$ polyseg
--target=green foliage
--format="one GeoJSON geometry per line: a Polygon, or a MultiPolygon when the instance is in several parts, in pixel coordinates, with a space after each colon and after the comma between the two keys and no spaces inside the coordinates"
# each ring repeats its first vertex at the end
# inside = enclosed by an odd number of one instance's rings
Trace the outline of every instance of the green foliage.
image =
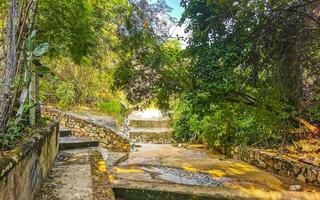
{"type": "Polygon", "coordinates": [[[193,106],[185,102],[180,104],[179,108],[175,112],[173,126],[175,130],[175,140],[183,142],[205,142],[209,147],[216,148],[221,146],[240,145],[251,145],[257,142],[261,143],[264,146],[272,146],[279,141],[279,131],[281,127],[280,119],[279,119],[271,113],[261,109],[251,109],[250,107],[240,104],[231,104],[227,102],[220,104],[211,104],[203,117],[201,117],[193,112],[193,106]]]}
{"type": "Polygon", "coordinates": [[[109,101],[118,98],[123,99],[121,91],[112,91],[113,75],[116,66],[120,59],[123,55],[116,51],[119,45],[118,29],[120,25],[124,23],[124,18],[130,10],[130,6],[126,0],[96,1],[80,0],[64,0],[56,2],[46,0],[39,2],[39,13],[36,26],[39,31],[39,36],[38,40],[48,40],[50,45],[49,54],[43,62],[44,67],[36,69],[38,73],[44,77],[40,81],[40,98],[42,102],[47,103],[54,104],[63,109],[67,109],[80,104],[91,106],[96,106],[97,102],[109,101]]]}
{"type": "Polygon", "coordinates": [[[24,106],[23,104],[22,112],[19,120],[15,119],[13,119],[9,122],[8,126],[8,130],[4,133],[0,134],[0,150],[5,150],[12,149],[14,145],[18,143],[21,139],[27,135],[32,132],[33,129],[29,126],[29,110],[35,106],[34,104],[25,104],[24,106]]]}
{"type": "Polygon", "coordinates": [[[56,90],[56,95],[59,97],[58,106],[64,109],[68,108],[68,106],[72,104],[75,100],[76,95],[75,97],[74,87],[75,87],[72,83],[68,82],[63,82],[59,84],[56,90]]]}
{"type": "Polygon", "coordinates": [[[161,108],[169,109],[169,102],[173,99],[179,99],[182,105],[175,110],[174,117],[175,138],[180,141],[201,140],[207,143],[212,147],[237,144],[278,143],[280,138],[284,131],[288,132],[295,124],[294,117],[308,114],[312,121],[317,113],[311,115],[307,108],[311,105],[316,106],[316,90],[305,87],[306,82],[312,82],[312,87],[319,87],[317,64],[320,60],[319,18],[316,14],[319,2],[301,1],[227,1],[183,0],[182,4],[185,8],[182,21],[188,25],[187,29],[192,33],[186,50],[180,50],[174,42],[157,42],[156,37],[151,32],[135,29],[135,43],[131,43],[125,38],[125,44],[130,44],[128,53],[129,57],[117,71],[120,76],[119,85],[128,92],[128,97],[133,103],[150,102],[154,99],[161,108]],[[312,99],[310,104],[306,99],[312,99]]]}
{"type": "Polygon", "coordinates": [[[212,147],[246,144],[274,145],[278,143],[284,132],[288,132],[295,124],[293,116],[301,115],[308,116],[310,120],[314,120],[317,115],[315,111],[317,107],[316,89],[318,84],[316,76],[309,72],[315,72],[316,68],[313,63],[319,62],[319,34],[311,31],[302,32],[296,31],[317,26],[317,17],[311,14],[315,18],[311,19],[300,14],[305,12],[307,7],[311,9],[319,5],[313,2],[287,1],[222,1],[188,0],[182,2],[186,9],[183,17],[188,23],[188,29],[193,31],[189,42],[189,46],[186,51],[192,59],[192,63],[188,69],[188,77],[192,86],[184,90],[180,98],[184,109],[175,119],[175,135],[178,140],[189,140],[195,136],[199,136],[212,147]],[[305,83],[311,80],[311,87],[306,87],[305,83]]]}
{"type": "Polygon", "coordinates": [[[96,105],[97,109],[101,112],[105,113],[111,116],[115,117],[116,120],[118,124],[121,124],[123,122],[123,118],[125,114],[125,111],[123,107],[119,101],[111,100],[112,101],[102,102],[98,102],[96,105]]]}

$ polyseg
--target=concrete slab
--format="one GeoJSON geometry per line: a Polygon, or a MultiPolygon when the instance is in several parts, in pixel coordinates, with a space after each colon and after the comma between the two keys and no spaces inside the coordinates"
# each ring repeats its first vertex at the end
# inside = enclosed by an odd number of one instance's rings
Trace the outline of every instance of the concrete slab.
{"type": "Polygon", "coordinates": [[[110,178],[112,184],[116,191],[135,189],[145,191],[149,190],[173,193],[187,193],[192,196],[195,195],[205,197],[209,196],[211,200],[222,196],[227,199],[229,195],[233,200],[236,197],[240,199],[291,199],[296,196],[300,199],[320,199],[319,188],[303,185],[300,192],[289,192],[289,186],[300,184],[296,182],[261,170],[244,162],[231,159],[224,159],[224,156],[215,152],[209,152],[203,149],[189,149],[174,147],[170,145],[142,144],[138,151],[129,153],[129,159],[110,168],[111,173],[110,178]],[[223,184],[209,184],[211,180],[221,181],[223,184]]]}
{"type": "Polygon", "coordinates": [[[55,163],[50,173],[49,177],[40,188],[40,192],[35,200],[103,200],[101,199],[111,200],[115,199],[108,177],[107,168],[99,148],[93,147],[95,148],[87,148],[67,150],[59,152],[55,163]]]}
{"type": "Polygon", "coordinates": [[[67,137],[60,137],[59,145],[59,149],[62,150],[73,149],[80,148],[95,147],[99,146],[99,142],[94,140],[89,140],[85,138],[77,137],[73,136],[69,136],[67,137]]]}
{"type": "Polygon", "coordinates": [[[60,133],[60,137],[67,137],[72,135],[72,133],[71,129],[65,128],[64,129],[63,127],[59,129],[60,133]]]}

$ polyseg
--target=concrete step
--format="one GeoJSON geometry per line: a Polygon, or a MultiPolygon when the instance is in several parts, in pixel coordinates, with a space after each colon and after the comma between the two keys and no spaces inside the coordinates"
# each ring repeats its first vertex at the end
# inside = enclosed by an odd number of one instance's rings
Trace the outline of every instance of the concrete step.
{"type": "Polygon", "coordinates": [[[108,176],[108,170],[102,157],[99,147],[92,147],[90,148],[86,148],[67,150],[60,151],[57,156],[55,164],[52,168],[49,176],[42,185],[36,199],[35,200],[82,200],[95,200],[100,199],[115,200],[108,176]]]}
{"type": "Polygon", "coordinates": [[[172,142],[173,134],[173,129],[169,128],[131,128],[129,132],[130,134],[130,138],[131,142],[146,143],[165,144],[171,143],[172,142]]]}
{"type": "Polygon", "coordinates": [[[67,137],[72,135],[72,130],[67,128],[60,128],[59,132],[60,130],[60,137],[67,137]]]}
{"type": "Polygon", "coordinates": [[[166,128],[170,127],[171,120],[167,119],[129,119],[130,127],[139,128],[166,128]]]}
{"type": "Polygon", "coordinates": [[[78,137],[72,136],[69,136],[65,137],[61,137],[59,143],[59,150],[75,149],[80,148],[95,147],[99,146],[99,142],[94,140],[89,140],[85,138],[78,137]]]}

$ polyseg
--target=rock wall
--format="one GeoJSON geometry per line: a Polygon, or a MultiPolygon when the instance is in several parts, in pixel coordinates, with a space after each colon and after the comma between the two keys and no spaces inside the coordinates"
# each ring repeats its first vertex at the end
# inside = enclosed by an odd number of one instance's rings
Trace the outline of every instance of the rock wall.
{"type": "Polygon", "coordinates": [[[168,144],[172,143],[173,139],[173,129],[168,128],[166,129],[149,129],[151,130],[145,129],[147,130],[141,129],[134,129],[130,130],[130,140],[135,143],[144,143],[163,144],[168,144]]]}
{"type": "Polygon", "coordinates": [[[59,123],[51,123],[48,127],[41,131],[35,136],[12,151],[8,152],[4,156],[0,156],[0,199],[7,200],[29,200],[33,199],[39,190],[43,179],[46,178],[58,152],[59,146],[59,123]]]}
{"type": "Polygon", "coordinates": [[[166,119],[153,120],[137,119],[130,119],[130,127],[141,128],[165,128],[170,127],[171,121],[172,120],[166,119]]]}
{"type": "Polygon", "coordinates": [[[255,149],[234,147],[223,152],[224,153],[230,153],[233,158],[237,159],[242,160],[260,168],[279,175],[289,177],[297,180],[304,183],[308,183],[313,185],[320,186],[320,167],[301,162],[290,158],[285,156],[280,156],[276,154],[255,149]]]}
{"type": "Polygon", "coordinates": [[[59,110],[47,107],[42,106],[41,111],[42,116],[52,119],[52,120],[56,120],[60,122],[60,126],[72,129],[72,135],[98,140],[101,146],[106,148],[111,151],[129,152],[130,146],[129,139],[119,133],[110,127],[100,123],[79,117],[78,115],[71,115],[73,114],[63,112],[59,110]]]}

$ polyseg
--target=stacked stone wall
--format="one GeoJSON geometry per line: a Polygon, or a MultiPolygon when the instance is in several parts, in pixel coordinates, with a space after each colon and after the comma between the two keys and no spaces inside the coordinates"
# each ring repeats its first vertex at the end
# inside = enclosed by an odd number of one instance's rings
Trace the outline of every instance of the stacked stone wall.
{"type": "Polygon", "coordinates": [[[85,137],[85,138],[98,140],[100,145],[106,148],[111,151],[128,152],[130,148],[129,139],[120,133],[110,127],[100,123],[86,119],[80,117],[80,116],[67,113],[61,111],[53,108],[42,106],[41,111],[42,116],[46,117],[50,119],[59,121],[61,127],[71,128],[72,132],[72,135],[81,137],[85,137]]]}
{"type": "Polygon", "coordinates": [[[246,148],[234,147],[228,150],[224,149],[223,152],[224,153],[230,154],[233,158],[237,159],[242,160],[260,168],[270,172],[295,179],[303,183],[308,183],[313,185],[320,186],[320,167],[302,162],[291,158],[286,156],[281,156],[274,153],[266,152],[258,149],[246,148]]]}

